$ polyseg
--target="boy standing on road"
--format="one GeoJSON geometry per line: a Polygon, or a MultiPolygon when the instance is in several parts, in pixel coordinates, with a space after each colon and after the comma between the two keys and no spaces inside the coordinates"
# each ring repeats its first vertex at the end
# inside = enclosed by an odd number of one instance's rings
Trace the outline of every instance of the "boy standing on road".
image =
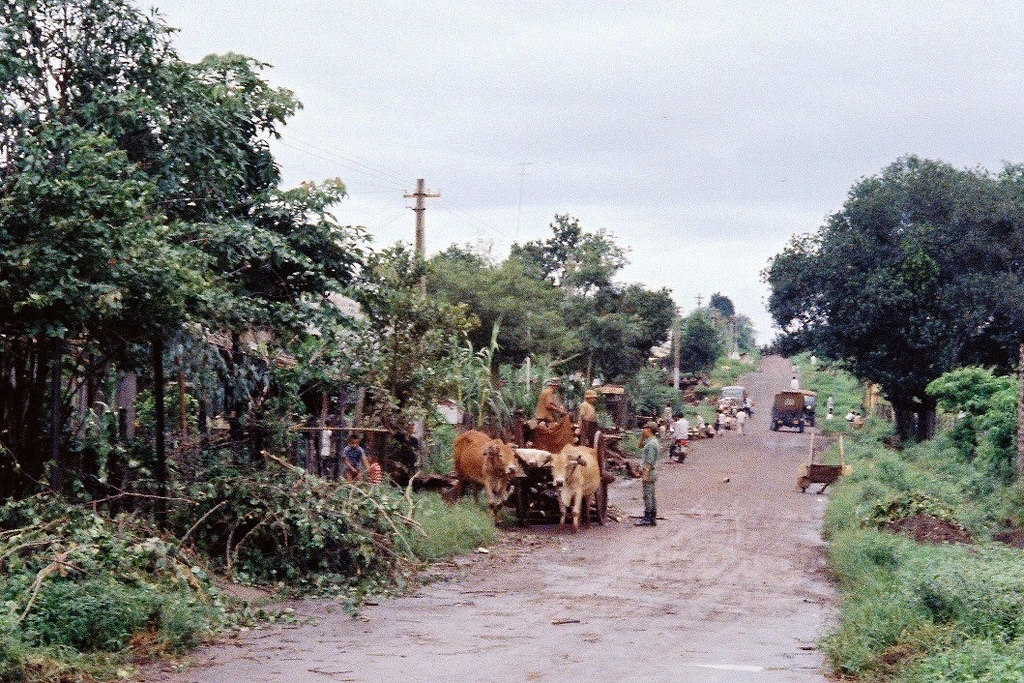
{"type": "Polygon", "coordinates": [[[641,464],[641,479],[643,483],[643,494],[645,510],[643,519],[636,522],[634,526],[656,526],[656,505],[655,496],[656,466],[659,455],[659,442],[655,435],[658,429],[657,423],[649,422],[644,427],[642,433],[643,442],[641,464]]]}

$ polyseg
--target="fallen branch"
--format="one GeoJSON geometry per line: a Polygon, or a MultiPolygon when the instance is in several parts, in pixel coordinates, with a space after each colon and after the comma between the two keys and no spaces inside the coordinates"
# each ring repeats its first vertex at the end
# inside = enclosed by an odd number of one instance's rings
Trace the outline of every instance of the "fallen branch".
{"type": "Polygon", "coordinates": [[[33,586],[30,598],[23,612],[17,621],[21,623],[30,611],[41,589],[43,582],[49,575],[63,567],[81,571],[79,567],[72,565],[67,562],[67,558],[69,554],[75,548],[73,547],[56,556],[52,562],[37,573],[33,586]]]}
{"type": "Polygon", "coordinates": [[[213,507],[198,520],[190,528],[179,540],[179,543],[183,544],[192,533],[194,531],[211,515],[218,509],[228,503],[226,501],[222,501],[213,507]]]}

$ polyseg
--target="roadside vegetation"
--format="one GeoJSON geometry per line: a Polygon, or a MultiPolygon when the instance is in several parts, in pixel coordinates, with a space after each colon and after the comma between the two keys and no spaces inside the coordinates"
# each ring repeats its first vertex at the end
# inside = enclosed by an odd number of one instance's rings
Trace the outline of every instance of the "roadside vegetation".
{"type": "MultiPolygon", "coordinates": [[[[831,571],[839,583],[841,595],[839,627],[822,642],[835,673],[863,681],[1003,681],[1024,679],[1024,558],[1020,549],[1024,519],[1024,488],[1014,480],[1016,413],[1016,381],[976,367],[944,374],[927,388],[940,407],[940,429],[935,439],[895,449],[885,443],[893,430],[892,423],[873,416],[862,430],[850,430],[840,416],[836,421],[847,434],[846,460],[854,469],[831,489],[824,525],[831,571]]],[[[835,396],[837,409],[860,408],[861,386],[851,375],[827,363],[812,369],[806,354],[797,358],[808,388],[835,396]]]]}

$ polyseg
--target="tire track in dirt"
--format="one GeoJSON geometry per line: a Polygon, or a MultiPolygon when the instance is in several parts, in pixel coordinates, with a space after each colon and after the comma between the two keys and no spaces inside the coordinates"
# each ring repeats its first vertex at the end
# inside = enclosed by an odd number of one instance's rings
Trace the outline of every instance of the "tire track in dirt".
{"type": "MultiPolygon", "coordinates": [[[[814,644],[828,624],[833,591],[823,577],[824,555],[819,530],[824,498],[795,490],[796,469],[806,456],[808,434],[768,431],[771,394],[788,387],[789,362],[769,357],[759,373],[743,378],[756,404],[746,437],[731,433],[693,444],[685,464],[661,461],[657,497],[662,519],[655,528],[634,528],[628,519],[575,534],[552,526],[506,531],[490,554],[456,559],[445,573],[446,580],[422,587],[416,594],[367,607],[360,619],[351,619],[329,601],[305,601],[296,606],[299,614],[316,617],[315,624],[262,631],[201,651],[195,658],[197,666],[181,672],[149,670],[140,681],[376,681],[385,680],[562,681],[566,680],[747,681],[824,681],[823,661],[814,644]]],[[[622,479],[611,486],[610,502],[623,512],[637,514],[642,508],[639,481],[622,479]]]]}

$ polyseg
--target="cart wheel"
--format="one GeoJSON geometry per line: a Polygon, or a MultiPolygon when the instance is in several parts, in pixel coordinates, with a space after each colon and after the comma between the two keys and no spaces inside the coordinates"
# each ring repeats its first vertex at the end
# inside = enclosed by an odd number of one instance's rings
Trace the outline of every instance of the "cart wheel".
{"type": "Polygon", "coordinates": [[[811,482],[809,477],[805,476],[798,477],[797,487],[801,489],[801,492],[805,492],[811,482]]]}
{"type": "Polygon", "coordinates": [[[606,469],[606,444],[601,431],[597,431],[594,436],[594,449],[597,455],[599,476],[601,477],[601,484],[594,496],[594,506],[598,524],[603,526],[607,518],[607,490],[608,484],[604,481],[604,477],[606,469]]]}
{"type": "Polygon", "coordinates": [[[607,505],[608,495],[607,491],[608,487],[607,483],[602,483],[598,490],[595,493],[595,498],[596,520],[598,525],[604,525],[607,519],[607,505]]]}
{"type": "Polygon", "coordinates": [[[527,477],[520,477],[517,482],[516,486],[517,492],[517,516],[520,526],[525,527],[529,526],[529,487],[527,477]]]}

